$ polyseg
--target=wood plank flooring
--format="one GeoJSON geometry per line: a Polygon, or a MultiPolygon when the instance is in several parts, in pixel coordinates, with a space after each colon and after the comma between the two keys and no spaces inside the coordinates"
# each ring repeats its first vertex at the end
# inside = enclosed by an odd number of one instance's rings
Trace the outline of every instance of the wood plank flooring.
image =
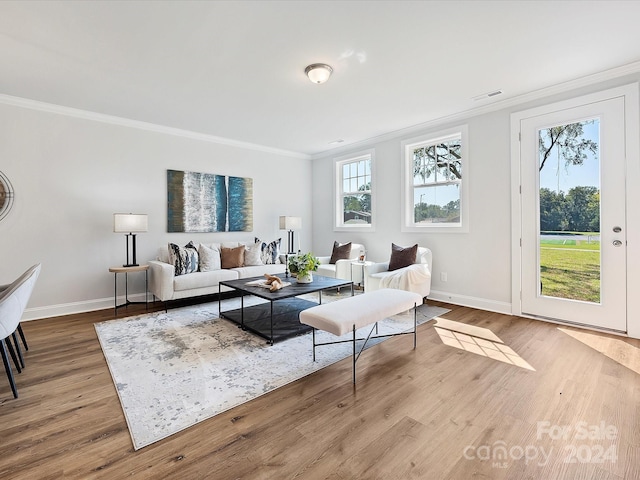
{"type": "MultiPolygon", "coordinates": [[[[510,479],[640,479],[640,341],[457,306],[428,302],[451,309],[445,319],[490,330],[535,370],[496,360],[500,354],[485,339],[461,330],[444,332],[480,352],[478,345],[485,345],[490,353],[481,355],[445,344],[431,322],[419,327],[418,348],[412,351],[412,336],[396,337],[366,351],[358,362],[358,384],[354,390],[351,381],[350,358],[138,451],[133,450],[125,419],[92,323],[113,318],[113,310],[108,310],[22,323],[30,348],[25,357],[26,369],[15,377],[20,397],[14,401],[4,373],[0,377],[0,479],[118,479],[132,477],[146,479],[510,479]]],[[[142,313],[144,308],[132,305],[127,313],[142,313]]]]}

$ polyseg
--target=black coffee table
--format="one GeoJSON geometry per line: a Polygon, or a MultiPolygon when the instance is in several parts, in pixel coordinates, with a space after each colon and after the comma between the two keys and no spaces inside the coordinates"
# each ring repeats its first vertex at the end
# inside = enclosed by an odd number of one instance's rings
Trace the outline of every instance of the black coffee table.
{"type": "Polygon", "coordinates": [[[256,277],[233,280],[219,281],[219,306],[220,316],[237,324],[242,328],[266,339],[269,344],[295,336],[312,330],[312,327],[299,323],[299,312],[322,303],[322,290],[347,287],[351,287],[350,294],[353,295],[353,283],[350,281],[317,275],[313,274],[313,283],[297,283],[295,278],[279,274],[283,282],[288,282],[292,284],[272,293],[266,287],[247,285],[248,282],[264,279],[264,277],[256,277]],[[241,292],[241,308],[222,312],[220,306],[220,289],[222,285],[241,292]],[[244,307],[244,295],[252,295],[269,301],[257,305],[244,307]],[[297,297],[301,295],[318,292],[318,303],[297,297]]]}

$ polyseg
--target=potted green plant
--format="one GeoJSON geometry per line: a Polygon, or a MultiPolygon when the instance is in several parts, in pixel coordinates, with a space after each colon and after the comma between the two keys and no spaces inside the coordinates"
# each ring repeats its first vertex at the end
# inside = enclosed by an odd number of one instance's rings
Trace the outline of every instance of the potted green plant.
{"type": "Polygon", "coordinates": [[[298,283],[309,283],[313,281],[312,272],[317,270],[320,264],[319,259],[310,252],[306,252],[308,253],[295,255],[289,258],[289,271],[296,276],[298,283]]]}

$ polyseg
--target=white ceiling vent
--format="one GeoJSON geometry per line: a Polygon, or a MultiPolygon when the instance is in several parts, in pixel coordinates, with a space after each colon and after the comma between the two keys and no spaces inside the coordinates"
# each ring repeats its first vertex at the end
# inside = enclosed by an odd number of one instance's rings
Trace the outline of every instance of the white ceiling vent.
{"type": "Polygon", "coordinates": [[[477,101],[485,99],[490,98],[503,94],[503,90],[497,90],[489,92],[473,97],[472,99],[473,101],[477,101]]]}

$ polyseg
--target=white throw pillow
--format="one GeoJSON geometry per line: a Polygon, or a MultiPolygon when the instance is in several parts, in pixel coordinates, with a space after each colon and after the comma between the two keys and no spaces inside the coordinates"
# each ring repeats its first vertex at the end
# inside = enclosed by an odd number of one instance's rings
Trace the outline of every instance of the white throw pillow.
{"type": "Polygon", "coordinates": [[[264,265],[261,259],[262,247],[262,242],[258,242],[254,244],[246,244],[245,249],[244,266],[253,266],[264,265]]]}
{"type": "Polygon", "coordinates": [[[200,244],[198,248],[200,272],[212,271],[221,269],[221,262],[219,249],[210,247],[203,244],[200,244]]]}

